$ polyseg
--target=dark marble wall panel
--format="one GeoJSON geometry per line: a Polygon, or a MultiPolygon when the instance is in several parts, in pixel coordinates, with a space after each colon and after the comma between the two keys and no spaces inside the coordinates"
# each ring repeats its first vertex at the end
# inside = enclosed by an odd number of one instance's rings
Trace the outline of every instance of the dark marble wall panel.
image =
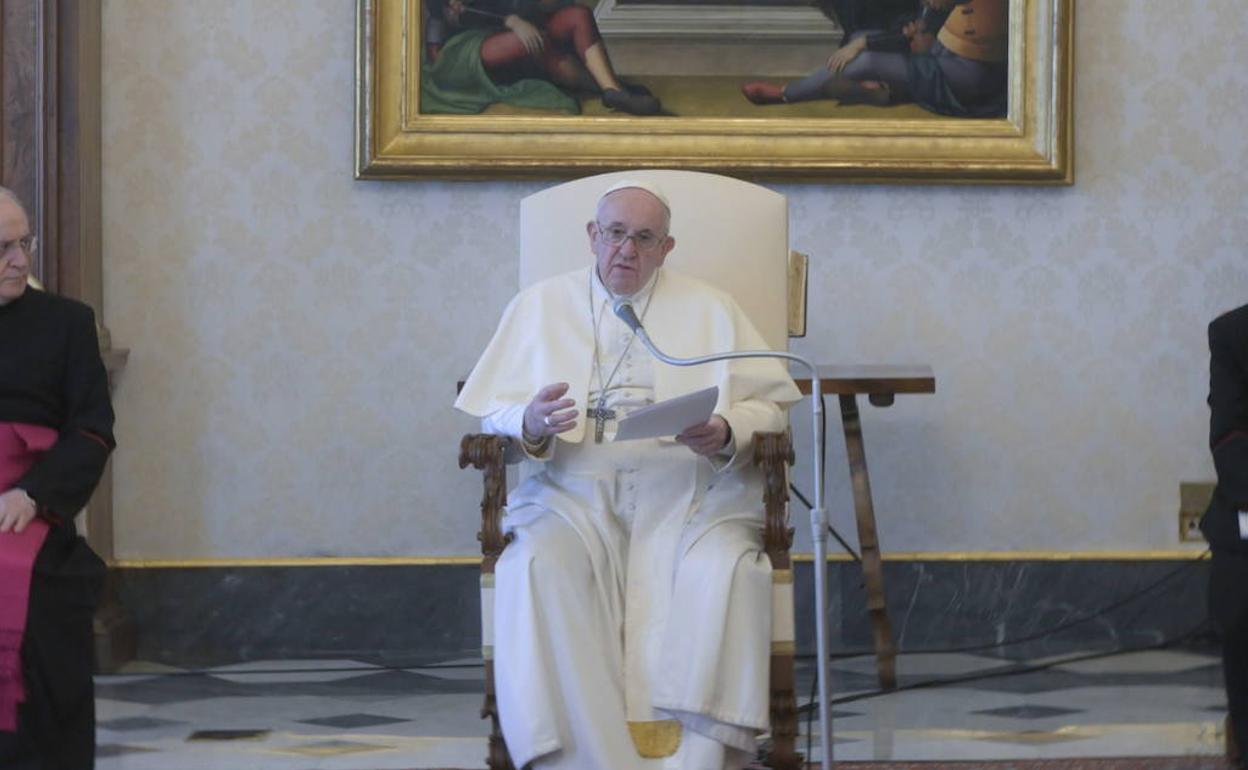
{"type": "MultiPolygon", "coordinates": [[[[900,651],[992,645],[1029,638],[1028,642],[994,651],[1002,654],[1036,656],[1080,649],[1146,645],[1176,638],[1202,625],[1207,617],[1205,594],[1209,571],[1208,561],[1147,561],[887,562],[884,568],[887,606],[900,651]]],[[[870,650],[871,638],[865,595],[857,565],[837,562],[829,570],[830,637],[834,651],[870,650]]],[[[814,653],[814,633],[808,608],[813,607],[812,564],[801,563],[795,575],[799,613],[799,653],[814,653]]]]}
{"type": "Polygon", "coordinates": [[[356,657],[412,660],[479,654],[480,620],[477,566],[369,566],[121,569],[119,585],[121,603],[134,620],[138,635],[139,658],[186,665],[203,665],[262,658],[356,657]]]}
{"type": "MultiPolygon", "coordinates": [[[[119,586],[122,603],[137,624],[140,658],[184,665],[209,665],[239,660],[282,657],[351,657],[399,663],[477,654],[479,649],[478,568],[467,565],[369,566],[121,569],[119,586]]],[[[1208,562],[1141,561],[1137,562],[909,562],[884,565],[889,610],[901,651],[958,648],[1036,636],[1026,644],[984,653],[1035,656],[1081,649],[1144,645],[1176,637],[1204,622],[1208,562]]],[[[869,651],[871,637],[859,572],[854,564],[834,563],[828,568],[833,652],[869,651]]],[[[812,564],[796,564],[799,653],[814,652],[812,564]]]]}

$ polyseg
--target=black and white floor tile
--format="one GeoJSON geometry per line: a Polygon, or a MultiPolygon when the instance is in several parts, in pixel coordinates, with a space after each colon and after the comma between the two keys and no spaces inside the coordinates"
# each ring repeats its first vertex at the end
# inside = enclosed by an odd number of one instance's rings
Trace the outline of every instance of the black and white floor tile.
{"type": "MultiPolygon", "coordinates": [[[[361,660],[258,661],[192,672],[135,662],[122,674],[97,678],[99,770],[214,770],[218,768],[368,770],[484,767],[486,724],[478,718],[483,674],[478,661],[463,658],[401,669],[361,660]]],[[[836,760],[916,760],[1037,759],[1058,757],[1219,755],[1225,704],[1218,656],[1210,651],[1154,651],[1099,658],[1019,661],[969,654],[903,655],[898,662],[901,690],[877,695],[873,657],[842,658],[832,663],[834,754],[836,760]],[[980,677],[1011,666],[1033,669],[1025,673],[980,677]]],[[[812,663],[799,664],[800,699],[804,701],[812,683],[812,663]]],[[[819,756],[817,735],[812,741],[814,758],[819,756]]]]}

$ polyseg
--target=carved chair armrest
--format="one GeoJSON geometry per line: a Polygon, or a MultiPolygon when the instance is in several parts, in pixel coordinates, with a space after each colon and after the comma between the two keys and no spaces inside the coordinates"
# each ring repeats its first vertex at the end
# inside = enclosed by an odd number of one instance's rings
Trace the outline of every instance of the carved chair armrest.
{"type": "Polygon", "coordinates": [[[507,436],[492,434],[467,434],[461,440],[458,466],[462,469],[470,465],[483,472],[483,496],[481,504],[482,524],[478,539],[481,543],[483,557],[482,573],[494,573],[494,564],[511,538],[503,535],[501,519],[507,499],[505,455],[509,440],[507,436]]]}
{"type": "Polygon", "coordinates": [[[774,569],[790,569],[790,552],[794,531],[790,526],[787,513],[788,491],[788,467],[794,463],[795,457],[790,435],[785,432],[756,432],[753,437],[754,463],[763,469],[765,486],[764,492],[765,520],[763,532],[764,548],[770,558],[774,569]]]}
{"type": "Polygon", "coordinates": [[[802,755],[796,751],[798,728],[793,660],[794,650],[792,619],[792,585],[790,552],[794,531],[789,525],[787,514],[788,488],[788,467],[794,463],[795,458],[790,435],[786,432],[754,433],[754,463],[762,468],[765,482],[764,499],[766,516],[763,531],[764,546],[773,567],[773,581],[778,575],[789,573],[779,600],[787,603],[790,609],[774,614],[772,620],[788,614],[788,632],[778,637],[773,635],[770,665],[770,701],[771,735],[768,747],[766,765],[773,770],[797,770],[805,766],[802,755]]]}
{"type": "MultiPolygon", "coordinates": [[[[483,584],[483,634],[487,625],[485,619],[492,610],[489,606],[489,596],[484,589],[488,579],[491,586],[496,562],[510,538],[503,535],[501,521],[507,493],[505,456],[510,438],[505,436],[492,434],[467,434],[461,440],[458,466],[462,469],[470,465],[483,472],[482,525],[478,538],[482,545],[482,562],[483,584]]],[[[485,689],[481,717],[490,720],[491,727],[487,765],[492,770],[514,770],[505,741],[502,735],[497,708],[493,659],[485,650],[486,645],[493,645],[493,640],[483,639],[485,689]]]]}

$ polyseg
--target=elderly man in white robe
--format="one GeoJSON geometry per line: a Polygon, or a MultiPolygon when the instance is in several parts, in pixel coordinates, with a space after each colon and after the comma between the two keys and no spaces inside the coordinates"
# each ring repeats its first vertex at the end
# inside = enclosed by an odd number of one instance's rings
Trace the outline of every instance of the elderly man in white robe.
{"type": "Polygon", "coordinates": [[[503,734],[516,767],[579,770],[736,770],[754,755],[756,734],[768,728],[771,567],[761,547],[763,479],[751,462],[753,433],[785,429],[787,408],[801,397],[784,367],[774,359],[751,359],[680,368],[657,362],[611,310],[615,298],[629,297],[656,346],[674,356],[690,356],[767,347],[759,334],[729,295],[662,265],[675,245],[667,199],[653,184],[624,182],[605,192],[587,229],[594,265],[537,283],[514,298],[456,402],[457,408],[482,419],[484,431],[514,437],[510,460],[523,460],[522,481],[510,495],[503,526],[515,536],[496,565],[495,658],[498,705],[503,734]],[[720,389],[713,417],[670,438],[613,442],[617,421],[639,408],[714,385],[720,389]]]}

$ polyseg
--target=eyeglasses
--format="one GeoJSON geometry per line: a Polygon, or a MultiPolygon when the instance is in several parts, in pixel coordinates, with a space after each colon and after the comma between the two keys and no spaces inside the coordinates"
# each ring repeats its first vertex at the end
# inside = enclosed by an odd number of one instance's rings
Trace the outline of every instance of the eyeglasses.
{"type": "Polygon", "coordinates": [[[30,255],[34,253],[37,248],[38,242],[37,236],[33,235],[30,235],[17,239],[5,241],[0,241],[0,256],[8,255],[14,248],[20,248],[25,254],[30,255]]]}
{"type": "Polygon", "coordinates": [[[604,226],[600,223],[596,223],[598,231],[604,242],[612,246],[621,247],[627,240],[632,239],[637,250],[641,252],[652,252],[657,250],[666,236],[661,237],[647,230],[638,233],[630,234],[625,228],[618,226],[604,226]]]}

